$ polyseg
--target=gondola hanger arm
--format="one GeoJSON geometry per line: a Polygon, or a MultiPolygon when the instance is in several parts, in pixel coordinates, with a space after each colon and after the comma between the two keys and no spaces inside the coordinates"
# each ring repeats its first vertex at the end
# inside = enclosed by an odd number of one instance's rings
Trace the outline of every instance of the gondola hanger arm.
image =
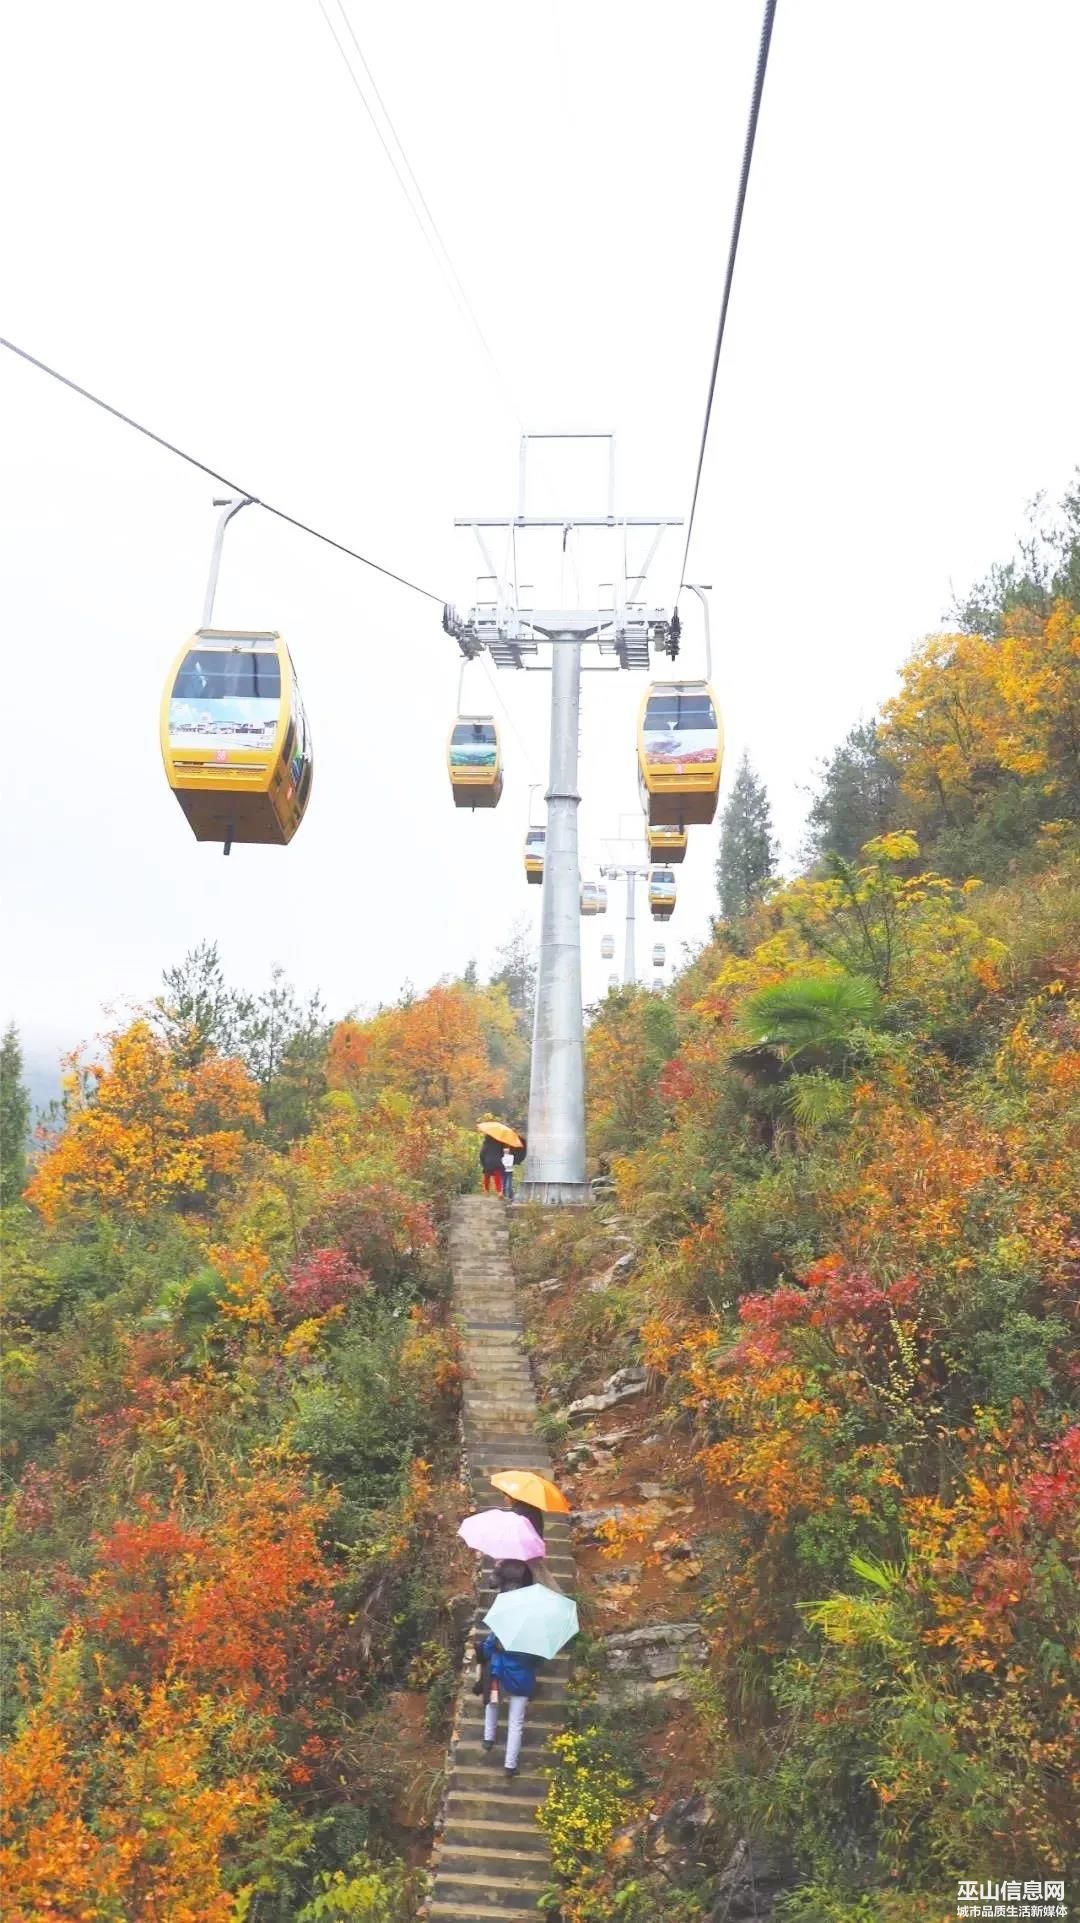
{"type": "Polygon", "coordinates": [[[213,497],[213,505],[224,510],[218,520],[213,542],[210,567],[203,607],[201,627],[206,630],[212,626],[215,600],[225,531],[232,518],[247,505],[258,504],[255,497],[248,495],[213,497]]]}

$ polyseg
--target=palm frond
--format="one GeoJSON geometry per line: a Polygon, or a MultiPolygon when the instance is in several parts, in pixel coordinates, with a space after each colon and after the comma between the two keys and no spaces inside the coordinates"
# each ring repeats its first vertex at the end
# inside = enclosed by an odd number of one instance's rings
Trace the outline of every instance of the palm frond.
{"type": "Polygon", "coordinates": [[[802,976],[768,986],[747,997],[740,1014],[740,1026],[757,1046],[768,1046],[792,1061],[807,1049],[826,1049],[848,1045],[855,1030],[873,1025],[880,1016],[880,998],[875,984],[866,976],[835,973],[802,976]]]}

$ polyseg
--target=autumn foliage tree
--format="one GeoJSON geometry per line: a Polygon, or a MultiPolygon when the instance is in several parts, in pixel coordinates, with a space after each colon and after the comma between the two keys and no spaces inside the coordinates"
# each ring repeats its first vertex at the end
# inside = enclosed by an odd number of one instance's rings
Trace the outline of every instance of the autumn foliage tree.
{"type": "Polygon", "coordinates": [[[108,1061],[83,1068],[73,1061],[68,1078],[69,1118],[60,1139],[41,1163],[28,1191],[28,1198],[49,1221],[72,1211],[113,1206],[141,1215],[163,1206],[190,1207],[239,1169],[244,1146],[260,1117],[257,1089],[236,1061],[209,1055],[190,1069],[176,1058],[141,1019],[111,1038],[108,1061]]]}
{"type": "Polygon", "coordinates": [[[1030,556],[1026,571],[1002,570],[993,585],[975,594],[967,610],[971,624],[959,633],[932,636],[917,649],[903,672],[900,691],[882,712],[884,736],[917,828],[935,841],[939,860],[954,874],[961,867],[989,878],[1002,874],[1010,861],[1030,851],[1049,858],[1080,812],[1080,608],[1068,591],[1080,574],[1080,515],[1073,495],[1052,567],[1030,556]]]}
{"type": "MultiPolygon", "coordinates": [[[[712,1658],[690,1685],[696,1725],[679,1711],[677,1797],[685,1794],[685,1753],[699,1744],[698,1780],[720,1835],[761,1837],[790,1866],[779,1912],[802,1923],[935,1923],[958,1866],[1010,1859],[1025,1875],[1077,1861],[1075,1600],[1080,1432],[1076,1103],[1080,1094],[1080,871],[1077,860],[1080,646],[1080,496],[1052,557],[1000,571],[978,590],[957,630],[918,647],[872,738],[849,739],[814,816],[809,870],[749,907],[735,933],[723,922],[664,998],[662,1036],[653,997],[609,997],[588,1033],[590,1144],[615,1175],[617,1223],[636,1249],[630,1280],[588,1274],[542,1342],[559,1392],[592,1388],[617,1362],[645,1364],[663,1403],[644,1424],[656,1439],[655,1468],[674,1489],[701,1489],[693,1582],[684,1573],[674,1608],[705,1626],[712,1658]]],[[[568,1915],[664,1914],[672,1884],[625,1806],[613,1815],[607,1860],[569,1873],[568,1915]]],[[[646,1506],[602,1526],[632,1611],[632,1567],[661,1571],[666,1559],[646,1506]]],[[[523,1256],[532,1274],[567,1274],[596,1231],[562,1229],[523,1256]]],[[[722,1914],[732,1895],[695,1853],[691,1914],[722,1914]]],[[[654,1466],[635,1442],[634,1476],[654,1466]]]]}
{"type": "Polygon", "coordinates": [[[374,1019],[375,1071],[365,1077],[345,1025],[330,1090],[323,1042],[286,1128],[281,1096],[291,1072],[281,1024],[249,1064],[219,1047],[245,1039],[209,957],[171,987],[172,1001],[110,1038],[99,1059],[69,1067],[64,1128],[39,1144],[26,1208],[12,1211],[7,1270],[4,1729],[8,1742],[2,1859],[8,1912],[19,1919],[142,1916],[192,1923],[257,1914],[301,1915],[327,1886],[363,1889],[382,1909],[406,1886],[391,1857],[409,1820],[408,1776],[389,1695],[412,1686],[417,1650],[433,1744],[441,1749],[458,1653],[452,1542],[438,1522],[456,1466],[459,1365],[447,1313],[442,1231],[450,1197],[475,1181],[475,1109],[499,1095],[513,1033],[504,992],[450,986],[374,1019]]]}
{"type": "Polygon", "coordinates": [[[426,996],[384,1010],[366,1023],[339,1023],[331,1036],[328,1061],[329,1084],[368,1100],[390,1088],[402,1092],[427,1109],[439,1109],[456,1122],[470,1124],[505,1092],[506,1074],[497,1057],[509,1053],[515,1027],[505,988],[471,989],[461,983],[440,984],[426,996]]]}

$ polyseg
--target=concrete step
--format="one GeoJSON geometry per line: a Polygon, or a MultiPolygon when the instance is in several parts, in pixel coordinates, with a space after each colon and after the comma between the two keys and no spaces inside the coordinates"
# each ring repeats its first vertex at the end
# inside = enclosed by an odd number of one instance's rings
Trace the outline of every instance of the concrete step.
{"type": "Polygon", "coordinates": [[[491,1411],[479,1411],[474,1408],[469,1413],[464,1425],[464,1439],[467,1447],[473,1445],[501,1447],[506,1444],[532,1445],[536,1439],[535,1423],[527,1411],[511,1411],[501,1408],[491,1411]]]}
{"type": "Polygon", "coordinates": [[[463,1902],[457,1899],[444,1899],[436,1895],[430,1902],[427,1913],[429,1917],[447,1919],[447,1923],[493,1923],[520,1923],[522,1909],[499,1903],[485,1903],[482,1908],[474,1895],[463,1902]]]}
{"type": "Polygon", "coordinates": [[[468,1404],[467,1411],[469,1419],[475,1421],[482,1412],[485,1416],[493,1409],[498,1410],[506,1405],[527,1416],[534,1432],[536,1428],[535,1402],[531,1384],[525,1383],[520,1385],[494,1378],[487,1382],[467,1381],[468,1404]]]}
{"type": "Polygon", "coordinates": [[[474,1474],[483,1471],[489,1476],[500,1467],[521,1469],[531,1467],[551,1480],[555,1480],[546,1446],[538,1437],[526,1438],[506,1437],[474,1438],[474,1449],[469,1458],[469,1467],[474,1474]],[[504,1447],[510,1454],[511,1460],[500,1466],[499,1458],[504,1447]]]}
{"type": "MultiPolygon", "coordinates": [[[[557,1694],[536,1697],[530,1702],[525,1728],[536,1727],[551,1731],[561,1727],[565,1717],[567,1694],[564,1686],[557,1694]]],[[[483,1722],[483,1705],[480,1697],[468,1696],[459,1716],[458,1726],[461,1739],[479,1740],[483,1722]]]]}
{"type": "Polygon", "coordinates": [[[456,1809],[447,1813],[452,1814],[454,1844],[443,1844],[443,1857],[451,1847],[455,1852],[467,1843],[483,1853],[490,1849],[508,1849],[519,1855],[532,1855],[547,1867],[548,1851],[547,1837],[533,1818],[525,1818],[519,1822],[474,1817],[456,1809]]]}
{"type": "MultiPolygon", "coordinates": [[[[471,1822],[498,1822],[534,1826],[536,1821],[533,1807],[519,1799],[509,1799],[504,1792],[504,1783],[500,1775],[500,1780],[491,1779],[486,1786],[466,1785],[451,1786],[447,1793],[446,1803],[448,1823],[443,1840],[443,1848],[450,1846],[452,1840],[449,1823],[461,1819],[471,1822]]],[[[537,1826],[536,1833],[542,1835],[537,1826]]]]}
{"type": "Polygon", "coordinates": [[[469,1469],[478,1476],[481,1468],[485,1475],[492,1475],[496,1469],[536,1469],[537,1475],[545,1475],[553,1484],[552,1465],[546,1446],[539,1436],[476,1436],[474,1453],[469,1456],[469,1469]],[[512,1459],[500,1464],[500,1453],[506,1447],[512,1459]]]}
{"type": "Polygon", "coordinates": [[[439,1860],[439,1876],[468,1873],[478,1864],[490,1867],[493,1874],[517,1874],[536,1877],[542,1883],[550,1872],[544,1854],[537,1851],[476,1843],[467,1850],[456,1848],[448,1851],[444,1847],[439,1860]]]}
{"type": "Polygon", "coordinates": [[[534,1769],[523,1768],[515,1778],[506,1777],[501,1758],[496,1759],[497,1752],[492,1751],[490,1760],[485,1757],[483,1765],[452,1763],[448,1784],[450,1790],[509,1799],[512,1804],[526,1803],[532,1808],[545,1798],[548,1782],[534,1769]]]}
{"type": "MultiPolygon", "coordinates": [[[[506,1730],[503,1717],[494,1747],[490,1752],[483,1750],[479,1724],[468,1727],[460,1735],[454,1753],[455,1767],[494,1771],[503,1768],[506,1730]]],[[[523,1736],[521,1755],[521,1767],[523,1771],[538,1768],[547,1751],[547,1746],[553,1731],[549,1725],[530,1724],[527,1718],[523,1736]]]]}
{"type": "Polygon", "coordinates": [[[497,1438],[501,1435],[526,1437],[531,1440],[536,1436],[536,1425],[534,1412],[524,1400],[517,1400],[511,1397],[491,1398],[470,1397],[466,1419],[466,1434],[478,1435],[485,1432],[490,1437],[497,1438]]]}
{"type": "Polygon", "coordinates": [[[468,1415],[471,1420],[475,1420],[482,1414],[497,1413],[505,1407],[526,1416],[535,1431],[536,1424],[536,1404],[531,1385],[527,1383],[517,1386],[507,1383],[493,1380],[485,1384],[470,1383],[469,1388],[468,1415]]]}
{"type": "Polygon", "coordinates": [[[532,1401],[533,1395],[532,1378],[528,1371],[521,1369],[514,1364],[500,1362],[490,1368],[465,1368],[466,1379],[478,1393],[496,1392],[501,1388],[506,1390],[515,1389],[532,1401]]]}
{"type": "MultiPolygon", "coordinates": [[[[457,1707],[444,1808],[444,1824],[428,1916],[466,1923],[521,1923],[525,1914],[536,1915],[538,1898],[550,1879],[548,1845],[533,1815],[548,1786],[541,1772],[551,1738],[565,1723],[570,1657],[568,1651],[544,1665],[525,1720],[520,1774],[510,1779],[504,1774],[505,1714],[491,1752],[482,1748],[483,1704],[470,1693],[470,1668],[457,1707]]],[[[469,1488],[477,1508],[496,1507],[502,1500],[488,1478],[501,1469],[523,1468],[552,1477],[550,1453],[539,1432],[532,1372],[523,1336],[517,1287],[509,1262],[506,1212],[501,1200],[473,1195],[456,1199],[452,1208],[450,1250],[454,1289],[454,1317],[462,1339],[463,1387],[463,1435],[469,1488]]],[[[547,1570],[570,1595],[577,1576],[569,1526],[561,1514],[546,1524],[547,1570]]],[[[496,1594],[491,1561],[484,1558],[478,1565],[474,1633],[484,1633],[482,1618],[496,1594]]]]}
{"type": "Polygon", "coordinates": [[[530,1911],[535,1915],[538,1897],[550,1877],[529,1870],[514,1872],[512,1866],[478,1866],[472,1873],[458,1870],[444,1871],[441,1865],[436,1877],[434,1901],[431,1914],[446,1914],[435,1906],[450,1902],[477,1904],[482,1917],[505,1909],[518,1917],[530,1911]]]}
{"type": "Polygon", "coordinates": [[[465,1380],[471,1392],[471,1402],[481,1402],[514,1400],[529,1408],[531,1419],[535,1420],[535,1405],[531,1379],[527,1374],[501,1369],[497,1371],[486,1372],[466,1370],[465,1380]]]}

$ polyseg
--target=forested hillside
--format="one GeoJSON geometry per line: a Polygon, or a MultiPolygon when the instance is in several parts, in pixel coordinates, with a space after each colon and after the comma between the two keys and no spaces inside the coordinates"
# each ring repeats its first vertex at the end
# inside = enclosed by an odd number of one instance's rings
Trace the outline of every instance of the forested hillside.
{"type": "Polygon", "coordinates": [[[448,984],[362,1020],[327,1025],[317,1004],[302,1008],[279,976],[262,998],[230,992],[211,948],[168,975],[161,999],[68,1074],[61,1130],[39,1147],[23,1203],[18,1076],[5,1079],[5,1437],[4,1442],[6,1803],[0,1868],[9,1923],[139,1918],[171,1923],[411,1915],[438,1794],[470,1572],[456,1562],[459,1364],[447,1312],[443,1230],[450,1197],[474,1183],[477,1113],[522,1098],[528,980],[511,955],[494,985],[448,984]]]}
{"type": "MultiPolygon", "coordinates": [[[[1077,1344],[1080,877],[1080,494],[1051,528],[957,608],[954,632],[921,643],[878,721],[858,720],[820,773],[800,875],[780,881],[767,796],[747,760],[732,787],[717,858],[718,916],[668,993],[614,992],[593,1015],[588,1038],[590,1152],[602,1186],[591,1210],[517,1212],[513,1232],[551,1446],[580,1515],[583,1621],[573,1726],[558,1740],[546,1825],[565,1922],[934,1923],[954,1914],[960,1878],[1061,1878],[1080,1857],[1076,1817],[1080,1388],[1077,1344]],[[663,1622],[700,1625],[682,1674],[627,1694],[605,1638],[663,1622]],[[600,1416],[567,1408],[631,1364],[600,1416]]],[[[167,973],[159,998],[67,1071],[62,1113],[25,1153],[17,1036],[5,1038],[1,1168],[5,1260],[3,1884],[10,1923],[317,1923],[338,1917],[397,1923],[418,1913],[472,1576],[457,1556],[459,1358],[449,1310],[444,1232],[451,1198],[476,1184],[476,1116],[526,1117],[532,962],[519,936],[486,986],[475,971],[365,1018],[331,1022],[276,975],[263,995],[231,989],[210,946],[167,973]]]]}
{"type": "Polygon", "coordinates": [[[717,875],[725,913],[668,996],[623,991],[605,1002],[589,1032],[590,1147],[615,1187],[599,1218],[530,1223],[518,1239],[522,1275],[535,1284],[534,1338],[565,1471],[588,1521],[592,1624],[601,1635],[666,1619],[701,1623],[708,1654],[688,1666],[683,1703],[601,1703],[611,1685],[601,1644],[560,1778],[565,1916],[575,1919],[781,1915],[789,1923],[930,1923],[955,1914],[959,1879],[1058,1879],[1080,1860],[1076,1821],[1080,1384],[1077,1344],[1080,898],[1080,499],[1071,499],[1058,533],[991,577],[960,612],[958,630],[917,647],[879,724],[858,724],[826,767],[811,814],[805,873],[780,885],[761,784],[744,768],[729,806],[717,875]],[[587,1423],[557,1413],[624,1363],[649,1368],[645,1397],[587,1423]],[[721,1876],[741,1840],[744,1881],[721,1876]],[[759,1885],[747,1880],[745,1842],[757,1851],[759,1885]]]}

